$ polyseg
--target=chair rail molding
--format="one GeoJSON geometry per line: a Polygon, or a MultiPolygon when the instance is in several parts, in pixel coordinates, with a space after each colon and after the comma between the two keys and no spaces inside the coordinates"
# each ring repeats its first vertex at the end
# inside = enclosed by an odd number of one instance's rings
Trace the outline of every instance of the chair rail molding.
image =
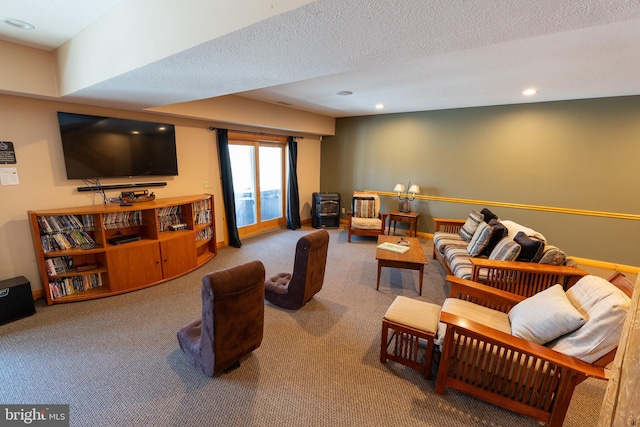
{"type": "MultiPolygon", "coordinates": [[[[416,195],[415,200],[421,200],[451,203],[457,203],[475,205],[503,207],[508,208],[568,214],[577,215],[601,217],[616,219],[636,220],[640,220],[640,214],[619,213],[611,212],[566,208],[547,206],[533,205],[504,202],[491,201],[457,198],[422,195],[416,195]]],[[[368,192],[375,192],[381,196],[397,198],[396,193],[371,190],[364,190],[368,192]]]]}

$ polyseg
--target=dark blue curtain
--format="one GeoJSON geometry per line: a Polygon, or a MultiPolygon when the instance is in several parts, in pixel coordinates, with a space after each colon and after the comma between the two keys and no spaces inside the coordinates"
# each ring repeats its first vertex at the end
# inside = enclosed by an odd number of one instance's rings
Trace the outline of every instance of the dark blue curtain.
{"type": "Polygon", "coordinates": [[[239,248],[243,245],[240,240],[237,227],[233,181],[231,165],[228,145],[228,130],[224,129],[217,129],[217,135],[218,151],[222,184],[223,199],[225,212],[228,236],[229,236],[229,245],[235,247],[239,248]]]}
{"type": "Polygon", "coordinates": [[[289,171],[287,195],[287,228],[295,230],[296,229],[301,228],[299,196],[297,174],[297,143],[294,137],[289,137],[288,140],[289,164],[289,171]]]}

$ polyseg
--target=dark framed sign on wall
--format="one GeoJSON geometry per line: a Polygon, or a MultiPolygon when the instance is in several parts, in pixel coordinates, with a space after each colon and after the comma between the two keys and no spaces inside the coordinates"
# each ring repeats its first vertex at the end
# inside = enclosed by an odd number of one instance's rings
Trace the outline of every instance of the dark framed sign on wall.
{"type": "Polygon", "coordinates": [[[4,141],[0,141],[0,164],[17,164],[16,157],[14,147],[12,142],[4,141]]]}

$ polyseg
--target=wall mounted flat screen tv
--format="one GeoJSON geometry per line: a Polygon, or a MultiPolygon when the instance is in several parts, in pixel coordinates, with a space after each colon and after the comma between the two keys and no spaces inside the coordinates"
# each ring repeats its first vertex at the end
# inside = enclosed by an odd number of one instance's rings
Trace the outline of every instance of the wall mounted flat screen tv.
{"type": "Polygon", "coordinates": [[[89,179],[119,177],[174,176],[178,175],[176,146],[174,125],[168,124],[61,112],[57,112],[67,177],[69,179],[89,179]]]}

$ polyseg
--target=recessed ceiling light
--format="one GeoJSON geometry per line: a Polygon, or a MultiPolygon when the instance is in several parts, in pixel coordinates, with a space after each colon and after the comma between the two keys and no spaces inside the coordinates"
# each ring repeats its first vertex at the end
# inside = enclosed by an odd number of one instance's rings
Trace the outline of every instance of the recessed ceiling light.
{"type": "Polygon", "coordinates": [[[13,27],[25,30],[32,30],[36,28],[33,25],[23,21],[11,18],[0,18],[0,21],[4,22],[4,23],[13,27]]]}
{"type": "Polygon", "coordinates": [[[353,94],[353,92],[344,90],[345,91],[338,91],[336,94],[340,96],[349,96],[353,94]]]}
{"type": "Polygon", "coordinates": [[[538,92],[537,89],[533,88],[527,88],[529,89],[525,89],[522,93],[526,96],[530,96],[534,95],[538,92]]]}
{"type": "Polygon", "coordinates": [[[380,103],[379,103],[375,105],[375,108],[378,109],[382,109],[384,108],[384,104],[380,103]]]}

